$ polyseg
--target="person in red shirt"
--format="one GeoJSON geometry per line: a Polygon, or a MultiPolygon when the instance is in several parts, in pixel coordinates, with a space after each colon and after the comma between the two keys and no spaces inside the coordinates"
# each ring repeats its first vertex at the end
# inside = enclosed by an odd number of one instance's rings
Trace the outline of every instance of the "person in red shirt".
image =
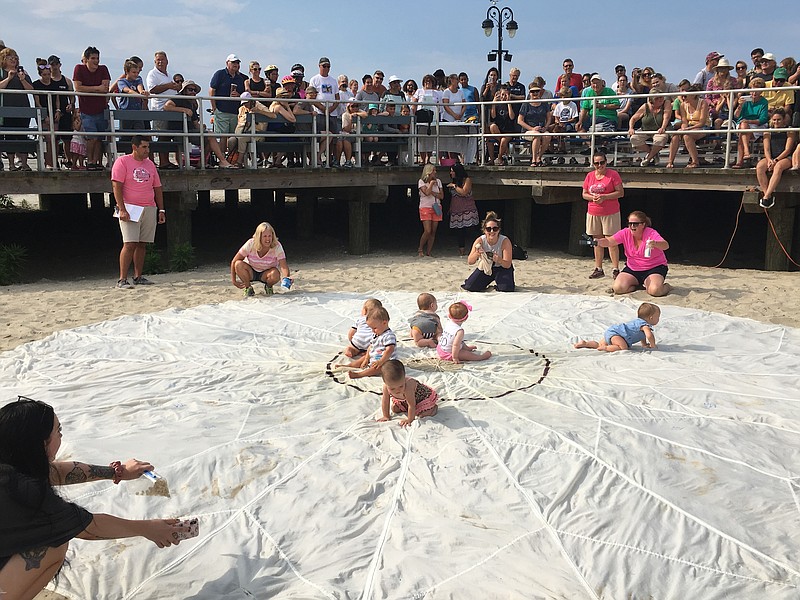
{"type": "MultiPolygon", "coordinates": [[[[583,186],[583,197],[588,203],[586,226],[586,233],[596,240],[613,235],[621,229],[621,223],[619,199],[625,195],[621,178],[615,170],[607,168],[607,159],[605,153],[597,152],[593,157],[594,170],[587,174],[583,186]]],[[[605,276],[602,266],[604,255],[603,247],[594,245],[595,268],[589,278],[594,280],[605,276]]],[[[619,246],[608,246],[610,260],[613,266],[612,276],[615,280],[619,273],[619,246]]]]}
{"type": "Polygon", "coordinates": [[[146,252],[146,244],[154,242],[156,225],[165,223],[166,217],[163,200],[162,185],[155,164],[149,159],[150,139],[145,136],[136,135],[131,138],[132,152],[117,159],[114,163],[111,176],[113,192],[123,240],[123,245],[119,259],[119,279],[115,287],[122,289],[129,289],[133,287],[127,278],[130,266],[133,262],[134,272],[133,285],[149,285],[153,283],[142,276],[146,252]]]}
{"type": "MultiPolygon", "coordinates": [[[[569,87],[573,86],[577,88],[578,96],[584,86],[582,77],[580,73],[573,73],[574,63],[571,58],[566,58],[563,62],[564,73],[569,77],[569,87]]],[[[559,78],[556,85],[555,94],[557,95],[562,85],[562,81],[560,77],[559,78]]]]}
{"type": "MultiPolygon", "coordinates": [[[[89,47],[84,51],[82,63],[75,66],[73,74],[73,84],[76,92],[99,93],[108,93],[111,76],[106,66],[99,64],[100,58],[100,51],[94,47],[89,47]]],[[[78,102],[83,125],[86,132],[108,132],[108,124],[105,114],[109,99],[99,96],[79,96],[78,102]]],[[[102,171],[103,136],[91,136],[87,136],[87,171],[102,171]]]]}

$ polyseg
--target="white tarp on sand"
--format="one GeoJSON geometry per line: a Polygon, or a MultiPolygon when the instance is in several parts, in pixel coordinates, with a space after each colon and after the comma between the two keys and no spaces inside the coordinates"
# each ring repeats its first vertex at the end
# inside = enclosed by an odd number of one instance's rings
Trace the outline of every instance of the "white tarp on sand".
{"type": "MultiPolygon", "coordinates": [[[[578,337],[599,338],[606,326],[634,318],[637,302],[521,293],[468,295],[475,310],[465,325],[468,341],[496,353],[489,362],[439,366],[432,350],[414,349],[409,342],[407,321],[416,309],[415,294],[375,292],[390,312],[408,373],[435,387],[443,398],[439,414],[405,430],[397,422],[377,423],[379,379],[351,383],[327,372],[366,296],[348,294],[288,295],[128,317],[60,333],[0,355],[0,402],[22,394],[53,403],[65,428],[61,457],[103,462],[135,456],[152,461],[169,483],[171,497],[138,495],[106,481],[61,491],[90,510],[134,517],[198,516],[201,537],[163,551],[144,539],[74,543],[58,591],[76,599],[429,598],[568,598],[799,598],[800,592],[800,330],[666,306],[656,333],[659,350],[608,354],[570,347],[578,337]]],[[[441,313],[459,295],[437,293],[441,313]]]]}

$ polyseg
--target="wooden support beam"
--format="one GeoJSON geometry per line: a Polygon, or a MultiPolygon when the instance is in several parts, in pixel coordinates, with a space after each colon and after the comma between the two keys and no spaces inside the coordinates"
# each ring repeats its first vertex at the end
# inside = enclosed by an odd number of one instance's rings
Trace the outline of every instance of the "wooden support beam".
{"type": "MultiPolygon", "coordinates": [[[[90,206],[91,210],[98,211],[102,211],[106,209],[105,198],[105,194],[101,192],[95,192],[89,194],[89,198],[90,206]]],[[[110,206],[114,206],[115,202],[112,194],[110,206]]]]}
{"type": "Polygon", "coordinates": [[[520,199],[524,198],[530,200],[532,193],[531,185],[504,185],[500,186],[496,185],[473,184],[473,195],[476,200],[503,200],[520,199]]]}
{"type": "Polygon", "coordinates": [[[580,201],[574,201],[571,206],[571,212],[568,245],[567,253],[577,256],[589,256],[593,255],[592,247],[580,245],[577,242],[586,231],[587,202],[581,198],[580,201]]]}
{"type": "Polygon", "coordinates": [[[507,200],[506,204],[510,206],[511,221],[509,233],[512,242],[518,245],[526,248],[530,246],[531,242],[532,208],[532,202],[530,196],[526,197],[507,200]]]}
{"type": "Polygon", "coordinates": [[[790,262],[783,250],[793,256],[793,248],[794,228],[797,208],[793,206],[786,206],[782,201],[788,200],[788,194],[776,194],[775,206],[767,210],[763,209],[767,217],[767,236],[765,254],[765,270],[772,271],[789,271],[790,262]]]}
{"type": "Polygon", "coordinates": [[[274,190],[268,189],[251,189],[251,205],[257,214],[265,216],[268,220],[274,214],[275,204],[274,198],[275,198],[274,190]]]}
{"type": "Polygon", "coordinates": [[[224,189],[224,198],[225,206],[226,210],[235,210],[238,208],[239,196],[239,188],[233,189],[224,189]]]}
{"type": "Polygon", "coordinates": [[[196,209],[198,205],[196,192],[183,191],[181,192],[164,192],[164,205],[167,217],[166,221],[167,237],[167,254],[168,258],[173,255],[176,247],[181,244],[192,244],[191,230],[192,220],[192,211],[196,209]]]}
{"type": "Polygon", "coordinates": [[[74,211],[81,212],[87,210],[87,194],[83,193],[71,193],[67,194],[39,194],[39,206],[42,211],[64,212],[69,212],[74,211]]]}
{"type": "Polygon", "coordinates": [[[571,187],[558,187],[543,186],[539,187],[534,187],[534,199],[537,204],[547,205],[569,203],[581,200],[581,190],[571,187]]]}
{"type": "Polygon", "coordinates": [[[369,253],[370,220],[370,205],[376,203],[385,203],[388,196],[388,187],[383,186],[364,188],[355,188],[355,193],[348,202],[349,222],[349,239],[348,246],[350,255],[361,255],[369,253]]]}
{"type": "Polygon", "coordinates": [[[297,190],[297,229],[298,239],[307,240],[313,238],[314,228],[314,216],[317,200],[316,192],[312,190],[297,190]]]}
{"type": "Polygon", "coordinates": [[[211,204],[210,194],[210,190],[197,190],[197,203],[198,201],[197,209],[202,211],[206,211],[210,210],[211,204]]]}

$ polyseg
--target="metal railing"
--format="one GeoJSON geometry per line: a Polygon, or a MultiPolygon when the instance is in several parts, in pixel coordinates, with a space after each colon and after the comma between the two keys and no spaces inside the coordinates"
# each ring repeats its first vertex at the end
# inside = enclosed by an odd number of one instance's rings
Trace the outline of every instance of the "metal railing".
{"type": "MultiPolygon", "coordinates": [[[[480,118],[472,123],[456,121],[452,124],[466,127],[466,131],[453,132],[447,130],[453,126],[436,118],[443,110],[444,105],[419,102],[396,102],[396,115],[400,116],[401,108],[407,105],[412,110],[410,131],[397,133],[387,132],[365,133],[361,131],[361,119],[356,119],[356,131],[333,133],[327,125],[333,104],[346,104],[347,101],[313,101],[325,105],[325,113],[317,113],[324,120],[325,126],[320,132],[316,118],[312,120],[312,132],[247,132],[222,134],[211,131],[189,131],[185,122],[182,131],[121,131],[111,122],[107,132],[79,132],[87,138],[111,138],[110,146],[112,162],[118,153],[117,136],[141,134],[183,140],[184,152],[184,166],[189,168],[189,138],[199,137],[201,158],[206,156],[206,139],[224,137],[246,137],[251,155],[250,168],[256,167],[256,144],[259,139],[284,138],[308,140],[311,147],[311,167],[319,167],[318,149],[322,140],[326,141],[324,156],[329,165],[331,150],[337,137],[345,135],[356,138],[359,155],[363,138],[377,136],[384,140],[400,137],[409,137],[409,154],[416,154],[420,138],[433,138],[433,161],[437,160],[446,139],[473,138],[477,140],[478,164],[485,165],[486,146],[491,140],[504,137],[519,138],[525,137],[522,132],[494,133],[487,131],[490,121],[487,117],[493,104],[511,104],[517,106],[533,101],[525,99],[499,102],[474,102],[461,104],[476,107],[480,118]],[[430,126],[431,134],[427,135],[428,123],[418,123],[413,114],[419,108],[433,109],[435,116],[430,126]],[[426,133],[420,133],[419,127],[425,127],[426,133]]],[[[758,91],[766,96],[779,90],[790,91],[800,90],[800,86],[783,86],[779,88],[754,88],[711,91],[675,92],[567,98],[580,106],[587,101],[591,106],[591,124],[588,131],[562,132],[548,132],[534,135],[571,139],[587,145],[592,155],[605,139],[619,141],[628,138],[628,130],[596,131],[598,102],[616,99],[642,99],[661,96],[671,100],[678,96],[728,95],[728,121],[719,130],[711,127],[701,129],[705,135],[725,136],[725,168],[729,165],[733,138],[743,133],[736,126],[732,117],[737,96],[758,91]]],[[[45,143],[49,145],[52,156],[57,157],[58,139],[73,135],[73,131],[58,131],[53,127],[46,128],[41,118],[37,118],[35,129],[3,129],[0,133],[6,136],[35,136],[39,144],[39,169],[43,168],[43,152],[45,143]]],[[[101,94],[70,91],[28,90],[2,90],[0,94],[18,94],[47,98],[46,113],[50,124],[54,123],[56,96],[84,97],[82,96],[139,98],[145,101],[154,98],[132,94],[101,94]]],[[[201,125],[206,108],[213,101],[237,101],[239,98],[167,95],[157,95],[158,100],[194,98],[197,102],[201,125]]],[[[768,124],[747,129],[748,134],[774,131],[800,132],[800,127],[770,128],[768,124]]],[[[562,98],[547,98],[538,98],[534,101],[552,104],[560,102],[562,98]]],[[[312,101],[309,99],[280,99],[290,105],[312,101]]],[[[669,136],[682,135],[686,130],[667,129],[664,133],[669,136]]],[[[112,109],[116,120],[123,116],[124,110],[112,109]]],[[[267,106],[276,98],[265,98],[263,104],[267,106]]],[[[383,108],[387,103],[381,99],[377,104],[383,108]]],[[[470,164],[475,157],[467,156],[466,161],[470,164]]],[[[205,161],[201,160],[201,168],[205,168],[205,161]]]]}

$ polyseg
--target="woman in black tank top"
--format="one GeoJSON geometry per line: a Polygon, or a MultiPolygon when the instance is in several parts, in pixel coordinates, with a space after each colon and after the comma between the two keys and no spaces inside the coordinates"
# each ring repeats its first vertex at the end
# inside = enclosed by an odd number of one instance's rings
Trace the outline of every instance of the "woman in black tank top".
{"type": "Polygon", "coordinates": [[[268,97],[272,94],[267,93],[267,81],[261,77],[261,67],[257,61],[251,61],[249,65],[249,70],[251,74],[251,77],[245,81],[245,91],[249,92],[254,98],[268,97]]]}
{"type": "MultiPolygon", "coordinates": [[[[791,156],[796,144],[795,132],[778,131],[765,133],[763,142],[765,157],[759,161],[756,167],[756,172],[759,186],[762,191],[759,203],[763,208],[771,208],[774,204],[774,193],[781,180],[782,173],[791,167],[791,156]]],[[[775,129],[785,128],[789,126],[789,120],[788,116],[783,108],[776,108],[770,118],[770,128],[775,129]]]]}

